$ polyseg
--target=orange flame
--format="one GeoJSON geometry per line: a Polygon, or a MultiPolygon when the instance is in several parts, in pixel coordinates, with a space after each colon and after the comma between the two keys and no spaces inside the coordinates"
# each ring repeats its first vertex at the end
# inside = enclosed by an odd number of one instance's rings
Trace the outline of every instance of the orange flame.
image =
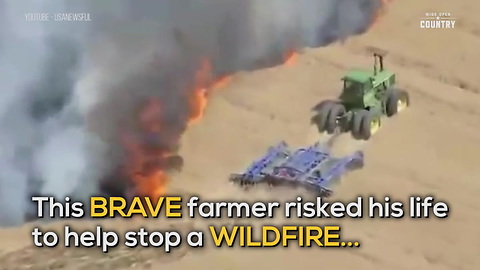
{"type": "MultiPolygon", "coordinates": [[[[128,153],[127,171],[126,172],[135,189],[135,195],[150,197],[154,199],[165,194],[169,179],[167,174],[162,167],[161,163],[170,156],[174,154],[151,145],[144,145],[133,138],[124,135],[122,142],[128,153]]],[[[199,121],[203,116],[207,103],[207,97],[210,91],[214,89],[219,89],[226,86],[232,79],[232,75],[223,76],[214,80],[210,61],[203,59],[200,63],[198,70],[194,75],[193,91],[188,91],[189,95],[187,98],[188,103],[189,115],[187,125],[193,124],[199,121]]],[[[142,108],[138,117],[138,122],[142,132],[159,136],[162,131],[162,105],[161,100],[154,98],[150,98],[142,108]]]]}
{"type": "Polygon", "coordinates": [[[291,66],[295,64],[297,62],[299,55],[296,51],[292,50],[290,51],[288,51],[285,55],[283,65],[287,66],[291,66]]]}
{"type": "MultiPolygon", "coordinates": [[[[135,195],[142,196],[150,196],[155,199],[165,192],[165,187],[168,179],[164,171],[156,169],[160,160],[168,156],[161,148],[156,148],[149,145],[145,145],[140,141],[130,136],[124,135],[122,138],[122,142],[128,152],[129,156],[126,172],[130,179],[133,183],[135,188],[135,195]]],[[[138,121],[140,125],[140,129],[147,134],[159,134],[161,131],[161,100],[153,98],[148,101],[140,112],[138,121]]]]}
{"type": "Polygon", "coordinates": [[[220,89],[226,87],[231,81],[233,77],[232,75],[226,75],[224,76],[223,76],[218,79],[213,83],[211,88],[214,89],[220,89]]]}
{"type": "Polygon", "coordinates": [[[207,97],[209,93],[209,91],[222,88],[226,86],[232,80],[232,75],[227,75],[219,77],[220,78],[213,79],[212,67],[210,61],[203,59],[201,62],[199,70],[195,73],[194,88],[193,94],[189,98],[190,115],[188,123],[189,125],[198,122],[203,116],[208,101],[207,97]]]}
{"type": "Polygon", "coordinates": [[[388,4],[394,1],[392,0],[380,0],[381,4],[380,8],[376,11],[370,24],[367,30],[368,30],[372,29],[375,25],[377,25],[380,20],[385,14],[387,10],[387,4],[388,4]]]}
{"type": "Polygon", "coordinates": [[[188,121],[188,125],[196,123],[203,117],[204,111],[207,105],[207,89],[205,88],[196,88],[191,96],[189,96],[189,106],[191,109],[191,113],[188,121]]]}

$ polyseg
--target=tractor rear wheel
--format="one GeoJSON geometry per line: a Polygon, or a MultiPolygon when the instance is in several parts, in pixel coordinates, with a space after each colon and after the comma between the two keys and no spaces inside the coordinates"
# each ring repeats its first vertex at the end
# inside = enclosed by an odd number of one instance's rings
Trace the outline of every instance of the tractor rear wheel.
{"type": "Polygon", "coordinates": [[[402,111],[407,107],[410,105],[409,93],[404,90],[397,89],[393,88],[395,89],[391,89],[387,92],[386,109],[386,113],[388,117],[390,117],[402,111]]]}
{"type": "Polygon", "coordinates": [[[365,110],[358,110],[360,111],[355,111],[353,114],[351,129],[351,133],[353,137],[354,138],[358,140],[362,139],[362,122],[364,118],[364,116],[369,112],[365,110]]]}
{"type": "Polygon", "coordinates": [[[316,110],[317,114],[313,116],[311,120],[312,124],[316,125],[320,133],[327,131],[329,114],[331,110],[331,108],[337,104],[336,102],[329,100],[328,100],[321,103],[316,110]]]}
{"type": "Polygon", "coordinates": [[[375,115],[376,114],[371,111],[366,111],[366,112],[363,116],[363,118],[361,124],[361,139],[365,140],[369,140],[373,134],[374,135],[379,129],[381,124],[380,119],[380,117],[375,115]]]}
{"type": "Polygon", "coordinates": [[[338,126],[339,126],[338,122],[338,118],[342,116],[346,113],[346,109],[345,108],[342,104],[338,103],[332,105],[329,112],[326,126],[326,130],[328,134],[333,134],[338,126]]]}

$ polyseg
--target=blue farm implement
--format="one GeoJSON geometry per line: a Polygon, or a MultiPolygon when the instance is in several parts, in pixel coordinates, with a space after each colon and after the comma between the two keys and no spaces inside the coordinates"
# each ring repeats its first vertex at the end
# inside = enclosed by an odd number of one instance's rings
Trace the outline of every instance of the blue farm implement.
{"type": "Polygon", "coordinates": [[[230,175],[230,181],[240,185],[247,189],[256,184],[265,183],[271,186],[281,186],[302,187],[314,192],[319,196],[326,197],[330,196],[332,193],[331,185],[338,180],[349,171],[362,168],[364,164],[364,159],[363,152],[357,151],[349,155],[342,157],[332,157],[329,147],[318,142],[307,148],[302,148],[292,151],[284,141],[277,145],[269,148],[265,155],[251,164],[244,173],[230,175]]]}

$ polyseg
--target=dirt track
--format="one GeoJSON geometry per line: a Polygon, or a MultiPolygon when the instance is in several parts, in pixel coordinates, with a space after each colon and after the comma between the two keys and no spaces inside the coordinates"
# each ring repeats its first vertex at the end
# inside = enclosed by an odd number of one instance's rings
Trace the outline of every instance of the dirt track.
{"type": "MultiPolygon", "coordinates": [[[[241,169],[273,143],[283,139],[296,146],[312,141],[309,124],[310,109],[317,101],[335,96],[340,86],[339,79],[345,70],[354,67],[370,67],[373,59],[366,50],[367,46],[375,46],[390,51],[385,61],[387,68],[397,72],[400,85],[411,92],[412,107],[401,115],[384,123],[383,129],[366,144],[352,143],[349,138],[342,138],[344,150],[362,147],[366,153],[366,168],[348,176],[345,183],[337,189],[336,197],[348,200],[360,195],[390,196],[394,199],[406,200],[407,196],[433,194],[437,199],[447,201],[451,207],[450,216],[447,220],[342,220],[344,237],[359,239],[363,245],[357,249],[289,249],[279,248],[268,250],[248,249],[207,249],[188,254],[180,260],[171,260],[163,267],[164,259],[147,256],[154,269],[165,267],[172,269],[286,269],[317,268],[370,270],[423,269],[480,269],[480,249],[475,240],[480,239],[478,228],[480,223],[479,198],[480,190],[478,158],[480,151],[480,78],[476,70],[480,61],[480,17],[476,14],[480,4],[470,1],[428,0],[424,1],[398,0],[389,6],[389,13],[369,33],[329,47],[305,51],[294,66],[277,68],[238,75],[228,87],[217,92],[211,99],[204,119],[185,134],[182,153],[186,160],[186,170],[174,180],[172,186],[213,198],[228,198],[236,191],[224,183],[227,174],[241,169]],[[425,12],[450,12],[458,21],[455,29],[421,30],[418,22],[425,12]]],[[[11,251],[30,244],[28,228],[1,232],[1,251],[11,251]]],[[[67,256],[59,257],[64,259],[63,267],[74,269],[87,265],[91,268],[109,269],[107,260],[81,264],[67,256]]],[[[149,264],[142,264],[143,256],[139,259],[124,254],[113,268],[120,269],[135,263],[134,268],[145,269],[149,264]]],[[[27,261],[10,255],[8,260],[15,260],[17,266],[26,265],[27,261]]],[[[30,260],[37,254],[44,258],[51,255],[31,251],[30,260]]],[[[258,200],[264,199],[264,194],[258,191],[258,200]]]]}

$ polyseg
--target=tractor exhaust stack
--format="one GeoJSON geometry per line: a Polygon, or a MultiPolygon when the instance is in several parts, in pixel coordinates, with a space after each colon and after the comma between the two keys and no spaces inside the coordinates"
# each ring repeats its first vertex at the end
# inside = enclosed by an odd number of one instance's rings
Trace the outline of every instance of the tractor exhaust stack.
{"type": "Polygon", "coordinates": [[[373,53],[374,59],[374,75],[377,75],[378,71],[382,72],[384,69],[383,58],[387,53],[387,52],[378,48],[373,47],[369,47],[369,50],[373,53]]]}

